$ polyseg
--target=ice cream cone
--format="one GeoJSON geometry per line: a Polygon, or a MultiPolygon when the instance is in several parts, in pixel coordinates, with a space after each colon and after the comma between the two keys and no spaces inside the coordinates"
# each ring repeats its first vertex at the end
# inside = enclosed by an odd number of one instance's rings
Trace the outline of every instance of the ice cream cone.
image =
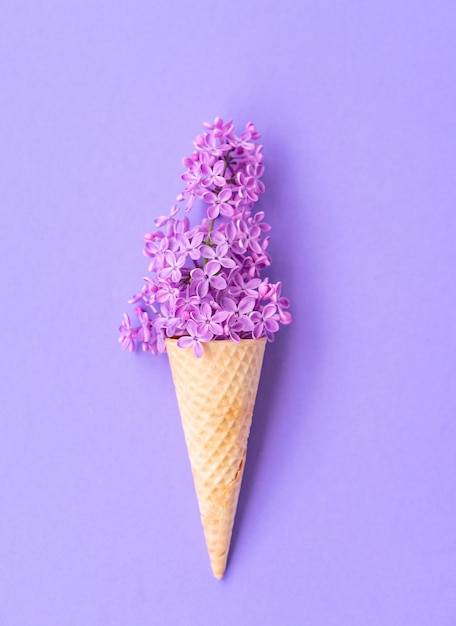
{"type": "Polygon", "coordinates": [[[191,348],[184,349],[177,347],[177,339],[167,339],[166,344],[193,475],[212,570],[216,578],[221,578],[225,570],[244,467],[253,410],[261,371],[266,339],[262,338],[257,340],[243,340],[240,344],[230,340],[212,341],[204,344],[204,355],[196,359],[191,348]]]}

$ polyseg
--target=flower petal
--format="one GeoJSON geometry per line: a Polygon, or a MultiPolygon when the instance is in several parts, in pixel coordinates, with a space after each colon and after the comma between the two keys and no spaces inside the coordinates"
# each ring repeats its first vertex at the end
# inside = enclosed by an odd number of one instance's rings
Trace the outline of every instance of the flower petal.
{"type": "Polygon", "coordinates": [[[203,355],[204,350],[202,345],[199,341],[195,341],[193,345],[194,354],[196,358],[201,358],[203,355]]]}
{"type": "Polygon", "coordinates": [[[222,290],[226,288],[227,286],[226,280],[221,276],[213,276],[211,279],[211,286],[215,288],[217,290],[222,290]]]}
{"type": "Polygon", "coordinates": [[[180,338],[179,339],[177,342],[178,347],[182,348],[186,348],[190,347],[193,343],[193,339],[191,337],[187,336],[184,336],[180,338]]]}
{"type": "Polygon", "coordinates": [[[254,298],[253,298],[249,296],[244,296],[239,303],[238,308],[240,314],[245,314],[250,312],[254,309],[255,302],[254,298]]]}

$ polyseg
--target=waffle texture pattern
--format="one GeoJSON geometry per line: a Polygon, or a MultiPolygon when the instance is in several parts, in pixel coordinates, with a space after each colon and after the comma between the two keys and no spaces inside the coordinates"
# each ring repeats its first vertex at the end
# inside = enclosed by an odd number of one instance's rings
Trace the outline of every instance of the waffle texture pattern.
{"type": "Polygon", "coordinates": [[[225,571],[246,456],[247,444],[265,349],[266,339],[244,340],[239,344],[230,340],[212,341],[205,344],[203,357],[195,358],[192,348],[184,349],[177,347],[177,340],[166,339],[167,349],[188,451],[208,550],[214,575],[220,579],[225,571]]]}

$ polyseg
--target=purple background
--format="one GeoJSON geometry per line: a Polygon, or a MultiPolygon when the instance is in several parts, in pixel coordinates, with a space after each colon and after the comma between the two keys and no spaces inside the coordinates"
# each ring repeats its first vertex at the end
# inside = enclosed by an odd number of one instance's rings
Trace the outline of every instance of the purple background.
{"type": "Polygon", "coordinates": [[[2,331],[0,453],[0,626],[287,625],[333,626],[456,625],[456,382],[456,121],[456,11],[454,1],[311,1],[151,2],[17,1],[3,1],[0,10],[0,167],[2,331]],[[228,569],[222,583],[211,576],[167,359],[122,353],[116,332],[128,299],[141,285],[148,261],[141,255],[143,234],[152,228],[153,218],[167,211],[181,187],[182,161],[202,123],[217,116],[233,117],[238,129],[253,118],[263,136],[267,191],[260,203],[272,225],[272,279],[282,279],[295,319],[268,347],[228,569]]]}

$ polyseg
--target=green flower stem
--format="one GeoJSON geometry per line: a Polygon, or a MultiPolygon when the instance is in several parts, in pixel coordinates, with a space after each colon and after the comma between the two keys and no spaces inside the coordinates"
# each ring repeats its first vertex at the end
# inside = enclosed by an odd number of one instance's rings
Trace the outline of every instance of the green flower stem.
{"type": "MultiPolygon", "coordinates": [[[[205,245],[211,245],[210,242],[210,234],[213,229],[215,221],[216,218],[213,218],[210,223],[208,230],[208,233],[207,238],[205,242],[205,245]]],[[[204,258],[203,263],[203,269],[209,260],[206,258],[204,258]]]]}

